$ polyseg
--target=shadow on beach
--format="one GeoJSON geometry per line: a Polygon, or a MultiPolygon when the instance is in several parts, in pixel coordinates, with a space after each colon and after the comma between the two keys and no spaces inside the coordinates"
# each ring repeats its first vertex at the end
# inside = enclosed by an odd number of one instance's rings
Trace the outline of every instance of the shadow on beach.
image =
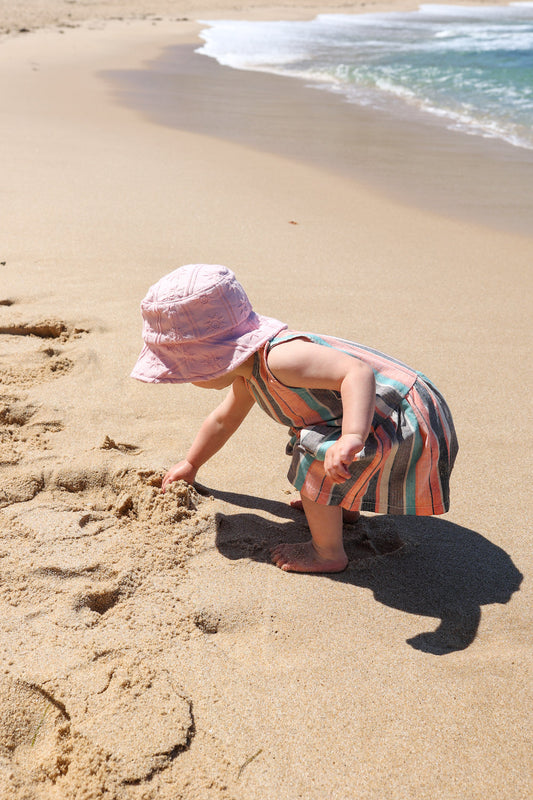
{"type": "MultiPolygon", "coordinates": [[[[375,599],[385,605],[405,612],[437,619],[439,623],[435,630],[420,633],[407,641],[414,648],[437,656],[467,648],[475,638],[481,617],[481,605],[506,604],[519,588],[523,577],[508,554],[478,533],[440,518],[375,516],[362,518],[361,522],[345,527],[345,545],[350,562],[344,573],[316,576],[372,590],[375,599]],[[391,530],[405,543],[401,549],[387,555],[381,554],[390,540],[391,530]]],[[[255,513],[217,514],[217,549],[230,560],[249,558],[263,562],[270,562],[270,548],[280,541],[302,541],[309,537],[303,515],[285,504],[241,494],[208,490],[215,498],[248,509],[263,511],[285,518],[288,522],[272,522],[255,513]]]]}

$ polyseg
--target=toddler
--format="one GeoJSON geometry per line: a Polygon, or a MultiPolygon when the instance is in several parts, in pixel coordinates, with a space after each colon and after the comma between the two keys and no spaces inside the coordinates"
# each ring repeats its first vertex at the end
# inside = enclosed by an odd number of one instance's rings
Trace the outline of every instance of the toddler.
{"type": "Polygon", "coordinates": [[[343,545],[343,519],[356,520],[360,510],[390,514],[440,515],[449,509],[449,478],[458,449],[451,414],[442,396],[425,376],[397,360],[364,346],[330,336],[289,330],[284,322],[256,314],[234,273],[224,266],[195,264],[176,269],[151,287],[141,304],[144,346],[131,374],[135,379],[155,383],[189,383],[207,389],[229,389],[222,402],[204,420],[184,460],[172,466],[163,479],[163,491],[172,481],[183,480],[193,484],[199,468],[226,443],[256,402],[274,420],[289,427],[288,454],[292,456],[288,479],[298,489],[312,538],[304,544],[281,543],[272,552],[273,562],[283,570],[306,572],[341,572],[349,563],[343,545]]]}

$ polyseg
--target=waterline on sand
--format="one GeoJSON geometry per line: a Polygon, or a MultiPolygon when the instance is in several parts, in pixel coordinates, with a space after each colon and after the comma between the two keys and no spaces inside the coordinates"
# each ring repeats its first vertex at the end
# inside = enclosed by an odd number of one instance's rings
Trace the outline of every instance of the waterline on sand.
{"type": "Polygon", "coordinates": [[[405,115],[415,110],[440,119],[447,127],[467,133],[504,140],[516,146],[533,149],[533,3],[515,3],[508,6],[468,7],[441,5],[422,5],[417,11],[359,14],[322,14],[310,21],[208,21],[201,34],[204,44],[197,52],[214,58],[222,65],[240,69],[261,71],[301,78],[309,84],[339,93],[349,102],[405,115]]]}

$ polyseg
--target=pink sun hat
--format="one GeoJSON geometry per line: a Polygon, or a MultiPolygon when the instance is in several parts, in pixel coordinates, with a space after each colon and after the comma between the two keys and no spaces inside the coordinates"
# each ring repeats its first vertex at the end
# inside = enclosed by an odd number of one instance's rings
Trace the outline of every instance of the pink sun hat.
{"type": "Polygon", "coordinates": [[[278,320],[256,314],[243,288],[231,270],[221,265],[190,264],[176,269],[151,286],[141,304],[144,346],[131,373],[131,377],[147,383],[184,383],[214,379],[229,372],[240,365],[270,339],[288,326],[278,320]]]}

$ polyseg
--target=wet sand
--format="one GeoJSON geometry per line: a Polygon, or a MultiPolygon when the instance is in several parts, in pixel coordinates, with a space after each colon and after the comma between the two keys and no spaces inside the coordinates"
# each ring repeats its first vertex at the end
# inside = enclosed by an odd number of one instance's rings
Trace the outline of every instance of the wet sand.
{"type": "Polygon", "coordinates": [[[533,151],[516,147],[500,140],[484,138],[450,130],[429,115],[410,110],[385,112],[357,106],[336,95],[297,79],[223,67],[213,59],[196,52],[199,43],[171,47],[142,70],[104,73],[114,88],[117,99],[145,113],[148,119],[178,129],[209,135],[322,168],[344,177],[350,177],[403,203],[435,211],[442,215],[526,235],[533,235],[533,151]]]}

